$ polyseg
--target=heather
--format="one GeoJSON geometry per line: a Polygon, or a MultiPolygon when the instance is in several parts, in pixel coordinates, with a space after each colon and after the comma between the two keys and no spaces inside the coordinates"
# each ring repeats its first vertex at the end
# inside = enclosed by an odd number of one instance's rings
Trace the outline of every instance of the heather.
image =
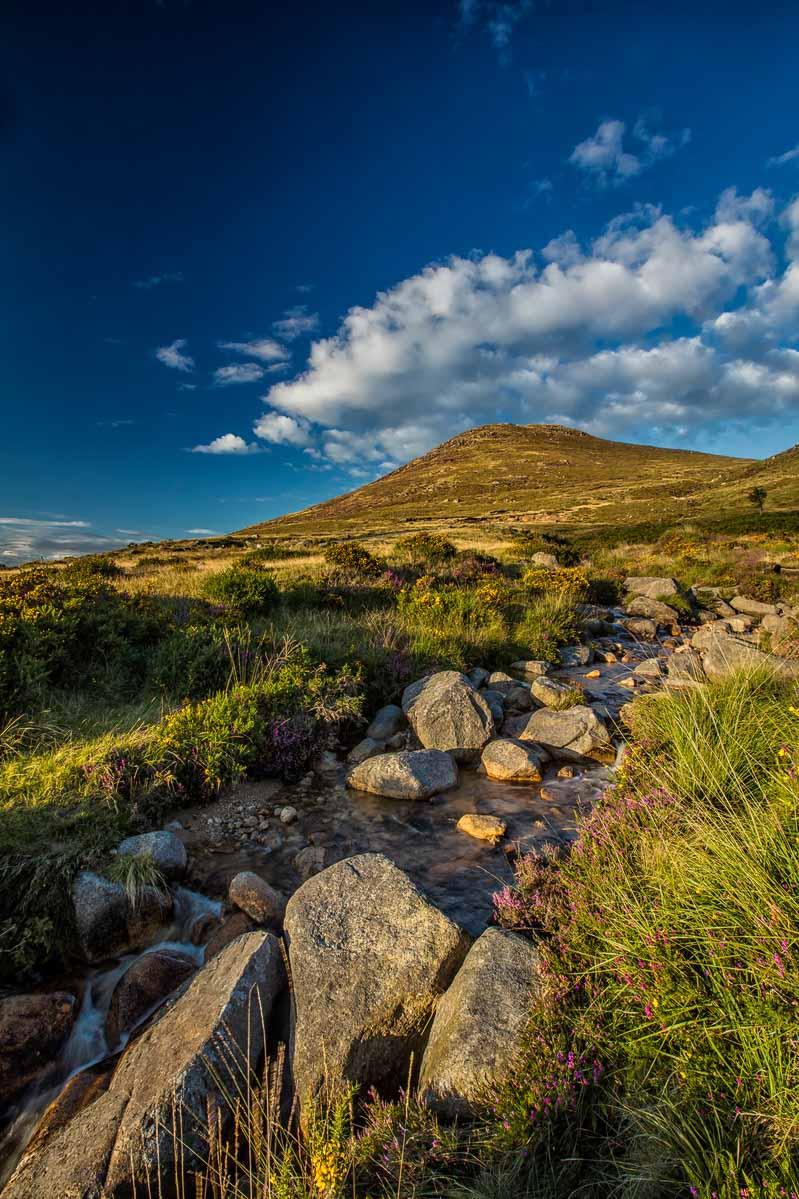
{"type": "Polygon", "coordinates": [[[497,1144],[529,1153],[537,1168],[558,1174],[554,1194],[696,1195],[703,1199],[790,1195],[799,1181],[796,1105],[799,1092],[799,973],[796,962],[799,909],[799,817],[796,767],[799,721],[796,692],[754,674],[732,678],[701,693],[645,699],[635,719],[644,734],[631,752],[618,783],[585,822],[579,843],[568,858],[521,859],[515,885],[496,894],[496,912],[500,923],[541,937],[549,997],[531,1021],[526,1045],[497,1107],[497,1144]]]}

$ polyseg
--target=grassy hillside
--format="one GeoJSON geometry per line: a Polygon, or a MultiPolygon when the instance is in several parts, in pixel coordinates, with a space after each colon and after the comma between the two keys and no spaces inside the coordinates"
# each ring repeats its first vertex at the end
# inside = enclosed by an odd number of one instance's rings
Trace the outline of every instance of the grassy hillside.
{"type": "Polygon", "coordinates": [[[249,533],[331,536],[359,533],[388,536],[422,525],[445,526],[450,530],[480,520],[589,527],[626,525],[707,515],[744,501],[745,491],[766,472],[766,486],[782,507],[799,507],[799,484],[788,453],[763,463],[695,452],[619,443],[560,426],[495,424],[469,430],[388,475],[343,496],[244,530],[249,533]]]}

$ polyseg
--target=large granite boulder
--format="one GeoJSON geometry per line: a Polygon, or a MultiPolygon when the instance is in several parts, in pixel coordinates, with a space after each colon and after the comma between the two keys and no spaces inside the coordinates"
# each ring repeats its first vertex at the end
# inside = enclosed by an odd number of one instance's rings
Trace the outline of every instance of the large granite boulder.
{"type": "Polygon", "coordinates": [[[256,1069],[274,1000],[286,983],[280,942],[271,934],[254,932],[235,940],[198,974],[184,993],[124,1052],[108,1087],[64,1126],[54,1128],[51,1136],[38,1138],[23,1157],[4,1192],[4,1199],[127,1199],[134,1194],[159,1194],[159,1182],[196,1168],[208,1155],[208,1119],[229,1120],[228,1096],[238,1096],[248,1068],[256,1069]],[[178,1126],[180,1144],[177,1157],[173,1127],[178,1126]]]}
{"type": "Polygon", "coordinates": [[[625,579],[624,584],[625,590],[632,595],[640,595],[655,599],[665,599],[669,596],[680,594],[679,584],[671,577],[633,576],[625,579]]]}
{"type": "Polygon", "coordinates": [[[418,740],[426,748],[452,752],[458,761],[469,761],[479,757],[479,751],[495,733],[495,722],[489,705],[472,684],[467,676],[456,671],[442,671],[411,684],[402,695],[402,707],[418,740]]]}
{"type": "Polygon", "coordinates": [[[527,682],[531,682],[535,679],[547,674],[548,670],[551,668],[551,664],[544,660],[518,660],[511,664],[510,668],[514,676],[527,682]]]}
{"type": "Polygon", "coordinates": [[[285,923],[294,1001],[293,1042],[293,1073],[300,1104],[306,1104],[323,1085],[328,1094],[348,1085],[371,1086],[393,1094],[407,1081],[411,1053],[419,1054],[423,1033],[440,995],[446,990],[469,948],[469,936],[429,902],[403,872],[381,854],[363,854],[338,863],[307,881],[288,901],[285,923]]]}
{"type": "Polygon", "coordinates": [[[389,798],[401,799],[424,800],[437,793],[451,789],[458,784],[458,770],[451,754],[433,749],[381,754],[370,758],[349,772],[347,782],[350,787],[389,798]]]}
{"type": "Polygon", "coordinates": [[[483,751],[481,761],[488,777],[494,780],[533,784],[541,781],[542,755],[535,745],[529,742],[507,738],[500,738],[489,743],[483,751]]]}
{"type": "Polygon", "coordinates": [[[519,740],[536,742],[561,759],[579,761],[587,757],[602,762],[614,761],[615,757],[609,730],[593,709],[586,705],[577,705],[562,712],[546,708],[539,709],[526,718],[523,727],[513,726],[513,736],[519,740]]]}
{"type": "Polygon", "coordinates": [[[49,993],[17,995],[0,999],[0,1108],[5,1107],[32,1081],[51,1064],[71,1032],[76,1012],[75,996],[67,992],[54,991],[49,993]]]}
{"type": "Polygon", "coordinates": [[[543,706],[556,708],[564,706],[567,700],[574,692],[574,685],[544,676],[540,676],[531,682],[531,694],[543,706]]]}
{"type": "Polygon", "coordinates": [[[187,855],[185,847],[175,833],[168,830],[160,830],[129,837],[123,840],[116,851],[122,856],[148,857],[165,878],[170,880],[182,878],[185,873],[187,865],[187,855]]]}
{"type": "Polygon", "coordinates": [[[519,1043],[533,1003],[543,987],[538,951],[534,944],[514,933],[490,927],[474,943],[453,982],[438,1004],[421,1066],[419,1091],[425,1103],[448,1117],[467,1116],[482,1108],[491,1107],[491,1085],[501,1083],[519,1050],[519,1043]]]}

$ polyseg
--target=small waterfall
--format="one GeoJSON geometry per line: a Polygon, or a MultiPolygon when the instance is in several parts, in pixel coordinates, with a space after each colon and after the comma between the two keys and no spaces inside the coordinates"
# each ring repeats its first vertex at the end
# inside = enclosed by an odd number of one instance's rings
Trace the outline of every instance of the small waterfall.
{"type": "MultiPolygon", "coordinates": [[[[31,1139],[43,1114],[72,1078],[81,1071],[104,1060],[111,1052],[118,1053],[128,1041],[130,1034],[126,1034],[119,1046],[109,1047],[106,1037],[106,1021],[113,993],[119,981],[133,964],[148,954],[161,950],[175,950],[192,959],[198,968],[204,963],[205,945],[195,945],[191,939],[192,929],[202,915],[219,916],[222,904],[183,887],[174,891],[174,905],[170,924],[159,930],[160,939],[139,952],[126,955],[107,966],[89,970],[78,982],[84,984],[81,1005],[70,1035],[59,1056],[45,1074],[25,1091],[8,1114],[5,1128],[0,1131],[0,1188],[4,1187],[31,1139]]],[[[151,1010],[142,1019],[141,1023],[151,1015],[151,1010]]]]}

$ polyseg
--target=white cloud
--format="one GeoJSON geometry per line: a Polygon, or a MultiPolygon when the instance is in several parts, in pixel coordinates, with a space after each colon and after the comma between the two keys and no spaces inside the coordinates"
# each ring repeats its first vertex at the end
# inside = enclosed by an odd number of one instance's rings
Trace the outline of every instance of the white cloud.
{"type": "Polygon", "coordinates": [[[650,167],[663,158],[671,156],[680,145],[685,145],[690,139],[690,130],[684,129],[676,139],[660,133],[652,133],[643,118],[639,118],[633,129],[633,138],[640,146],[635,154],[624,146],[625,123],[617,119],[607,119],[600,123],[595,134],[576,146],[569,159],[570,163],[590,177],[601,187],[620,184],[650,167]]]}
{"type": "Polygon", "coordinates": [[[187,344],[187,339],[177,339],[169,345],[156,349],[155,356],[165,366],[184,372],[194,370],[194,358],[182,352],[187,344]]]}
{"type": "Polygon", "coordinates": [[[230,341],[217,343],[220,349],[241,354],[246,357],[253,358],[265,363],[284,363],[290,356],[288,349],[272,338],[256,338],[241,342],[230,341]]]}
{"type": "Polygon", "coordinates": [[[216,531],[204,528],[194,528],[190,529],[186,529],[185,532],[194,536],[213,536],[217,535],[216,531]]]}
{"type": "Polygon", "coordinates": [[[256,363],[243,363],[223,366],[214,370],[214,383],[218,386],[252,383],[262,378],[264,374],[264,368],[256,363]]]}
{"type": "Polygon", "coordinates": [[[84,520],[28,518],[4,515],[0,520],[0,559],[13,564],[42,559],[50,560],[87,552],[102,550],[120,544],[92,531],[90,523],[84,520]]]}
{"type": "Polygon", "coordinates": [[[777,156],[771,157],[766,161],[769,167],[773,166],[784,165],[795,160],[799,159],[799,144],[777,156]]]}
{"type": "Polygon", "coordinates": [[[286,444],[298,447],[308,446],[310,439],[309,428],[307,422],[269,410],[255,422],[254,431],[257,436],[266,441],[275,444],[286,444]]]}
{"type": "Polygon", "coordinates": [[[306,305],[299,305],[287,310],[283,318],[273,323],[273,328],[277,334],[285,340],[291,341],[303,335],[308,335],[316,332],[319,326],[319,318],[317,313],[309,313],[306,305]]]}
{"type": "Polygon", "coordinates": [[[247,443],[241,436],[231,433],[227,433],[219,436],[207,444],[196,445],[191,449],[191,453],[196,453],[216,455],[244,455],[258,452],[259,447],[253,443],[247,443]]]}
{"type": "Polygon", "coordinates": [[[157,275],[153,275],[144,279],[134,281],[133,286],[138,289],[145,290],[149,290],[164,284],[173,283],[180,283],[184,281],[184,277],[182,272],[168,272],[157,275]]]}
{"type": "Polygon", "coordinates": [[[104,427],[116,429],[121,427],[130,426],[135,423],[133,419],[126,418],[124,419],[112,419],[95,421],[95,423],[98,428],[104,428],[104,427]]]}
{"type": "MultiPolygon", "coordinates": [[[[294,379],[274,383],[265,398],[269,409],[254,426],[260,439],[303,448],[317,462],[377,471],[383,462],[402,462],[468,427],[496,420],[570,423],[600,434],[655,439],[712,430],[735,419],[765,423],[799,407],[795,384],[799,370],[788,353],[799,318],[799,261],[776,275],[774,248],[764,229],[775,230],[772,196],[761,188],[746,197],[729,188],[708,224],[687,228],[649,205],[615,218],[591,244],[581,245],[572,230],[549,242],[538,257],[526,249],[506,258],[491,253],[434,264],[377,296],[372,306],[351,308],[335,335],[312,343],[306,369],[294,379]],[[670,330],[679,321],[680,336],[670,330]]],[[[799,256],[799,199],[782,213],[781,222],[799,256]]]]}

